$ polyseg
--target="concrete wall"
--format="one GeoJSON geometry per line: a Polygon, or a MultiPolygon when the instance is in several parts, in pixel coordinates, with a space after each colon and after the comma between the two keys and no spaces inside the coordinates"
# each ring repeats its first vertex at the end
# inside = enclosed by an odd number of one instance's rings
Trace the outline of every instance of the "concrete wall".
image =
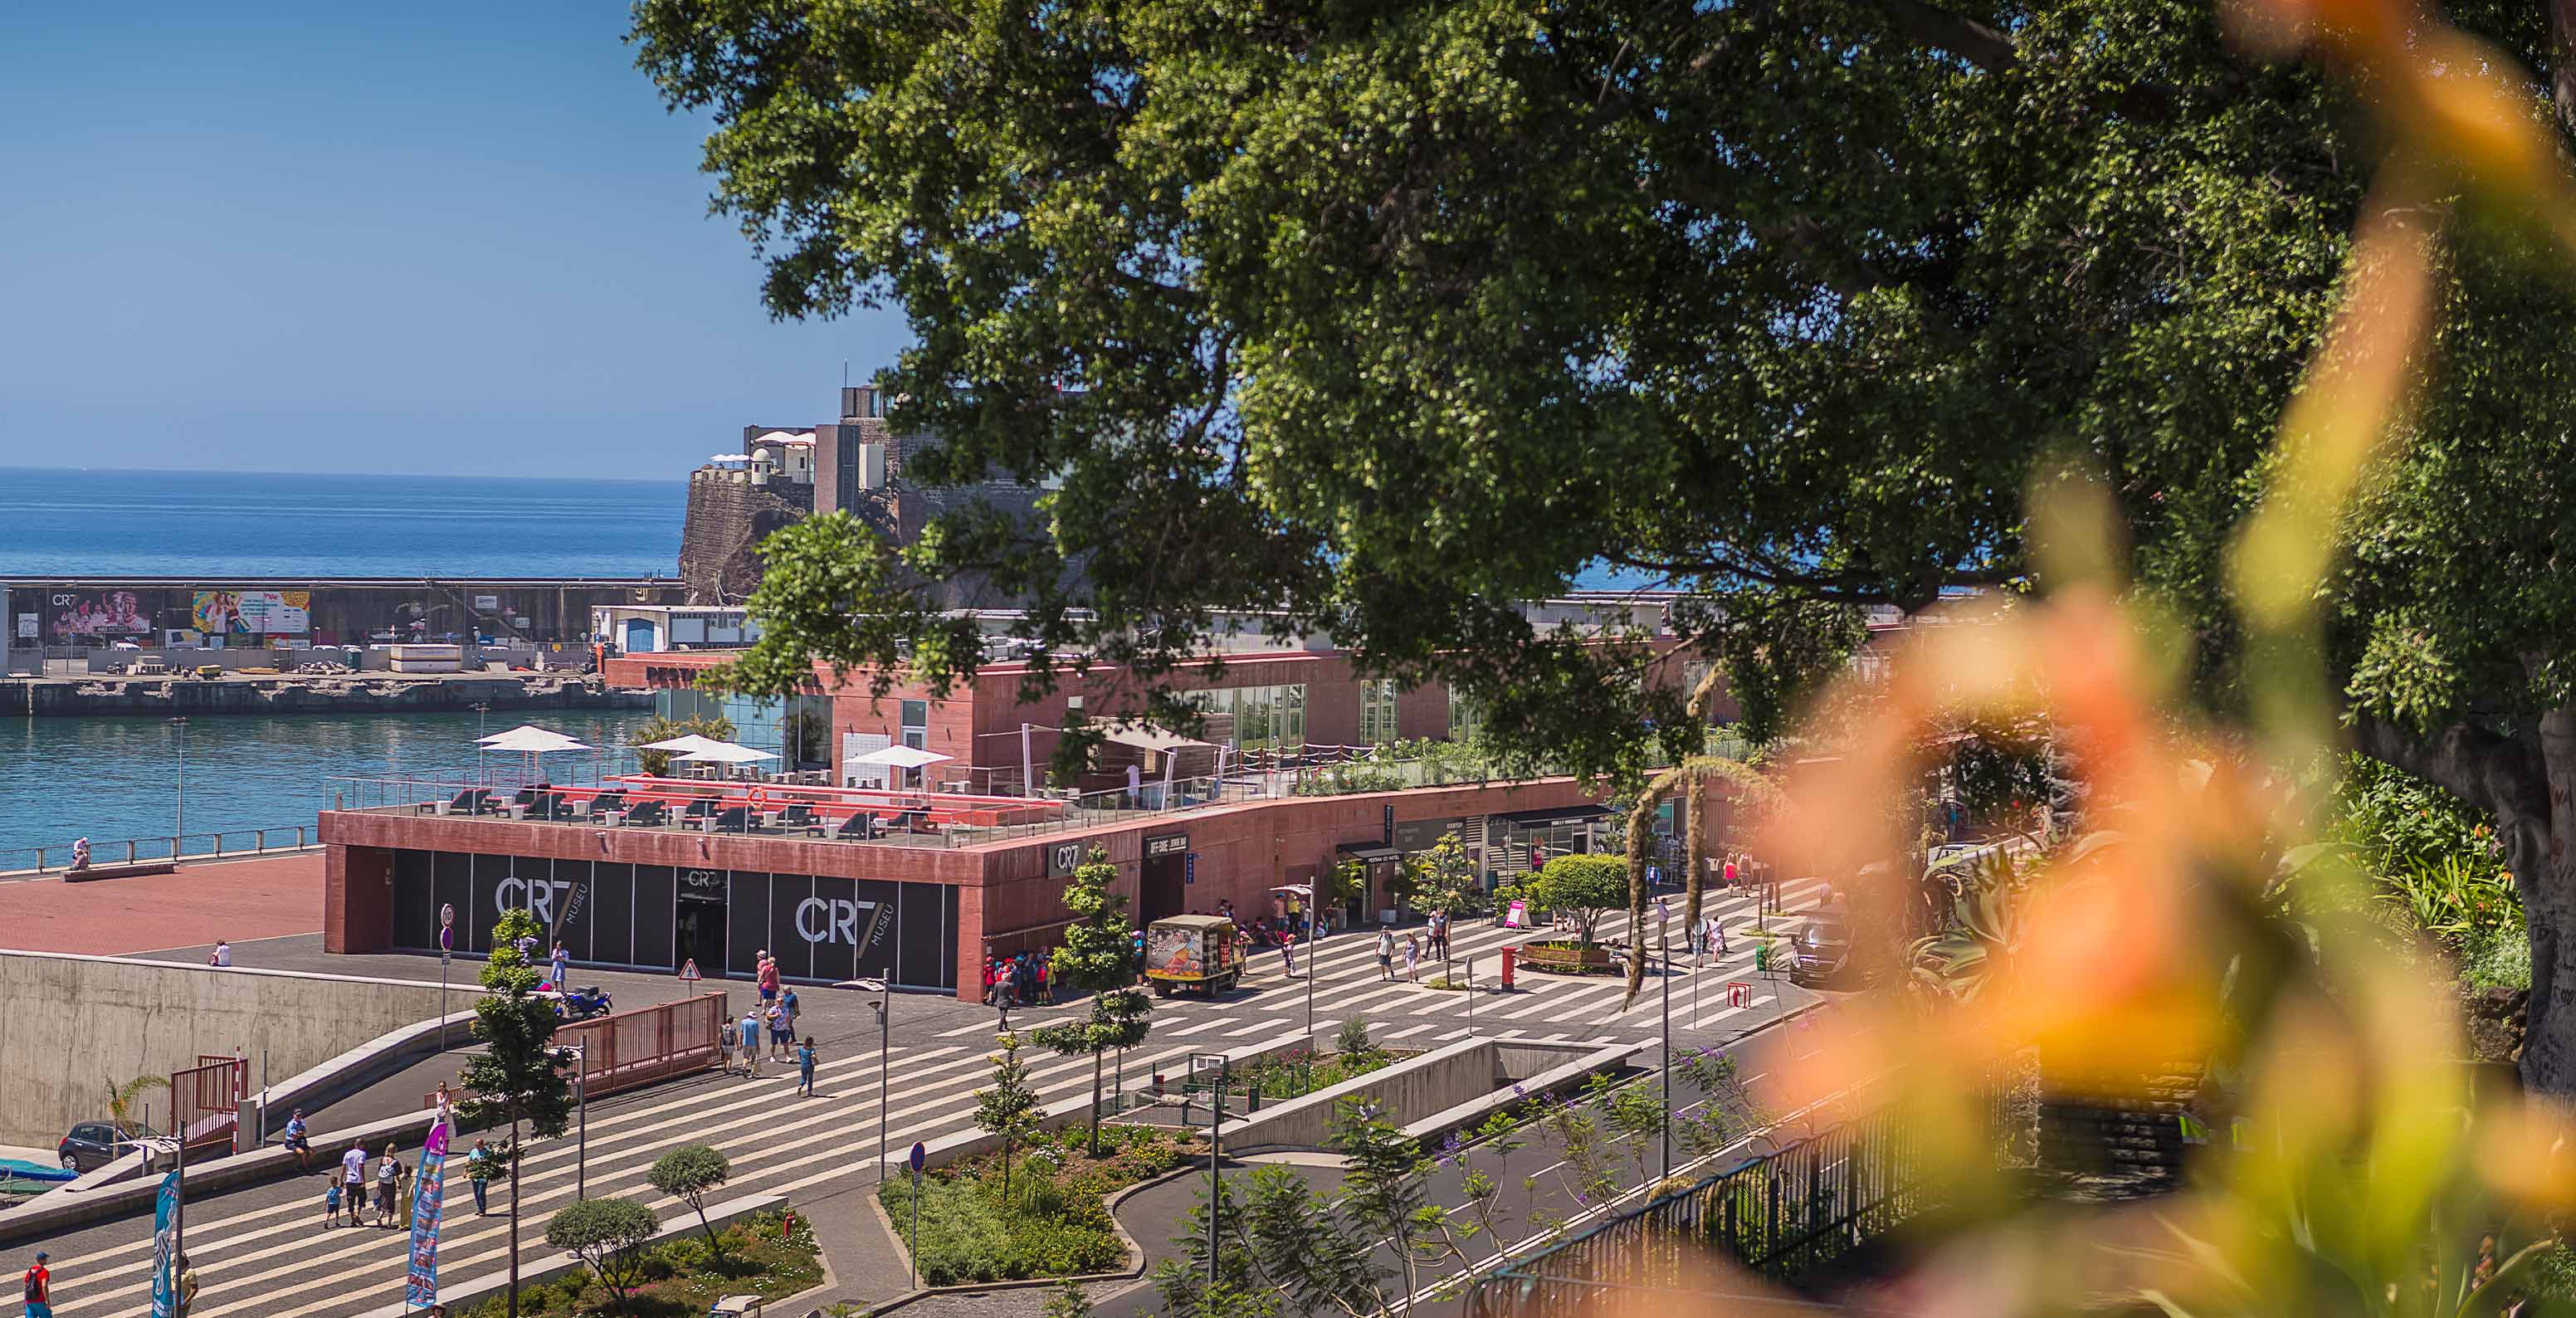
{"type": "MultiPolygon", "coordinates": [[[[220,1055],[239,1049],[250,1060],[252,1090],[257,1090],[263,1056],[269,1077],[284,1080],[392,1030],[439,1014],[438,987],[396,981],[0,950],[0,1077],[5,1077],[6,1101],[0,1103],[0,1143],[51,1147],[75,1121],[105,1117],[107,1089],[144,1074],[161,1074],[194,1065],[199,1054],[220,1055]]],[[[156,1089],[146,1096],[157,1126],[166,1124],[170,1096],[156,1089]]]]}
{"type": "Polygon", "coordinates": [[[1227,1152],[1246,1154],[1267,1149],[1315,1149],[1327,1147],[1338,1103],[1356,1097],[1379,1107],[1381,1119],[1399,1126],[1475,1101],[1491,1093],[1498,1083],[1495,1041],[1489,1039],[1466,1039],[1227,1124],[1222,1132],[1227,1152]]]}

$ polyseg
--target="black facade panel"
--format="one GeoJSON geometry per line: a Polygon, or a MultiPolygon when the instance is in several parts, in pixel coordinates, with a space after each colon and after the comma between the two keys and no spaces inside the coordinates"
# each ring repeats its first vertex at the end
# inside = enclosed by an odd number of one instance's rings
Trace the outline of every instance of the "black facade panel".
{"type": "Polygon", "coordinates": [[[916,987],[939,984],[940,952],[940,885],[908,883],[886,886],[900,888],[899,919],[895,922],[894,939],[899,947],[895,969],[900,971],[897,982],[916,987]]]}
{"type": "Polygon", "coordinates": [[[674,955],[674,911],[675,871],[669,866],[638,865],[634,868],[635,888],[633,923],[635,933],[634,964],[677,971],[678,961],[674,955]]]}
{"type": "Polygon", "coordinates": [[[635,873],[632,864],[600,862],[592,866],[594,890],[590,901],[591,959],[606,964],[634,964],[635,873]]]}
{"type": "Polygon", "coordinates": [[[571,961],[584,962],[598,960],[594,949],[593,932],[597,912],[593,862],[556,860],[553,864],[555,888],[553,938],[564,946],[571,961]]]}
{"type": "Polygon", "coordinates": [[[938,885],[942,895],[941,908],[941,954],[938,986],[954,988],[959,983],[957,958],[958,932],[961,919],[961,892],[956,886],[938,885]]]}
{"type": "Polygon", "coordinates": [[[731,871],[727,918],[727,972],[749,973],[757,966],[759,952],[767,947],[770,874],[760,871],[731,871]]]}
{"type": "Polygon", "coordinates": [[[397,948],[436,951],[435,896],[429,853],[413,850],[396,850],[391,855],[391,876],[394,884],[391,941],[397,948]]]}

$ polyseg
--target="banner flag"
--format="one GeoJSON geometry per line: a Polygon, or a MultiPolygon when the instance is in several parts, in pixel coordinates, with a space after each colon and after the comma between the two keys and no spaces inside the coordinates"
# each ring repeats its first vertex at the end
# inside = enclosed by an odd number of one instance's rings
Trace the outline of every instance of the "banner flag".
{"type": "Polygon", "coordinates": [[[433,1126],[426,1141],[418,1171],[414,1196],[406,1300],[411,1305],[426,1307],[437,1303],[436,1261],[443,1206],[443,1171],[449,1143],[449,1122],[443,1118],[433,1126]]]}
{"type": "Polygon", "coordinates": [[[175,1168],[163,1181],[156,1197],[155,1210],[154,1257],[151,1287],[153,1318],[176,1318],[177,1296],[175,1237],[180,1209],[181,1184],[179,1173],[175,1168]]]}

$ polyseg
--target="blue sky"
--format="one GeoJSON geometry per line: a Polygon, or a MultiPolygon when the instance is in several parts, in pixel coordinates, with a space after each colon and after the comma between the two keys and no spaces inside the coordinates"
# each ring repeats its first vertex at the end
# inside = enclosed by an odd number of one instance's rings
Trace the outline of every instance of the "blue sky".
{"type": "Polygon", "coordinates": [[[844,358],[860,380],[906,340],[898,314],[864,311],[842,321],[774,324],[757,303],[758,263],[732,223],[705,210],[711,180],[696,169],[705,122],[666,113],[622,40],[628,14],[617,2],[205,5],[11,5],[0,29],[0,390],[0,465],[677,477],[709,453],[739,444],[740,426],[831,420],[844,358]]]}

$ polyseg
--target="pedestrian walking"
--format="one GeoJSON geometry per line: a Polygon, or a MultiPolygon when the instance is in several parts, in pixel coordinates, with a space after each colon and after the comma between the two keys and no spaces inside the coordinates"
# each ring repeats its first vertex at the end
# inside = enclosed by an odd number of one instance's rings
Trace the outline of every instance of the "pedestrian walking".
{"type": "Polygon", "coordinates": [[[341,1160],[341,1179],[348,1205],[350,1225],[357,1225],[365,1202],[366,1153],[362,1145],[353,1141],[341,1160]]]}
{"type": "Polygon", "coordinates": [[[34,1263],[25,1275],[25,1318],[52,1318],[53,1312],[50,1305],[50,1272],[48,1267],[49,1253],[39,1249],[34,1256],[34,1263]]]}
{"type": "Polygon", "coordinates": [[[175,1269],[177,1276],[176,1318],[187,1318],[192,1311],[200,1289],[200,1280],[187,1255],[180,1253],[176,1258],[175,1269]]]}
{"type": "Polygon", "coordinates": [[[295,1156],[299,1174],[309,1173],[311,1151],[303,1111],[299,1107],[293,1111],[283,1131],[283,1146],[295,1156]]]}
{"type": "Polygon", "coordinates": [[[1432,912],[1429,923],[1431,953],[1446,960],[1450,955],[1450,917],[1447,911],[1432,912]]]}
{"type": "Polygon", "coordinates": [[[1408,933],[1404,947],[1406,974],[1409,982],[1419,983],[1418,967],[1422,952],[1421,940],[1417,935],[1408,933]]]}
{"type": "Polygon", "coordinates": [[[780,1000],[780,1005],[786,1017],[786,1025],[792,1037],[796,1029],[798,1019],[801,1013],[801,1005],[797,994],[791,986],[783,988],[780,1000]]]}
{"type": "Polygon", "coordinates": [[[778,965],[765,948],[758,953],[756,980],[760,1002],[765,1005],[775,1000],[780,990],[781,977],[778,965]]]}
{"type": "Polygon", "coordinates": [[[815,1075],[817,1056],[815,1041],[808,1035],[797,1048],[795,1058],[799,1072],[798,1094],[809,1098],[815,1096],[815,1075]]]}
{"type": "Polygon", "coordinates": [[[325,1214],[323,1226],[327,1229],[336,1226],[343,1198],[341,1183],[336,1177],[327,1181],[324,1198],[325,1214]]]}
{"type": "Polygon", "coordinates": [[[1296,938],[1295,933],[1283,933],[1280,948],[1285,975],[1292,978],[1296,976],[1295,955],[1294,951],[1296,938]]]}
{"type": "Polygon", "coordinates": [[[755,1008],[747,1007],[739,1026],[739,1040],[746,1062],[745,1073],[746,1078],[756,1078],[758,1062],[761,1024],[755,1008]]]}
{"type": "Polygon", "coordinates": [[[404,1168],[397,1154],[395,1145],[389,1142],[375,1168],[375,1208],[381,1226],[392,1227],[398,1224],[397,1208],[399,1184],[404,1168]]]}
{"type": "Polygon", "coordinates": [[[568,949],[558,940],[553,947],[550,956],[550,979],[556,989],[560,991],[566,987],[569,965],[568,949]]]}
{"type": "Polygon", "coordinates": [[[497,1173],[498,1158],[484,1139],[478,1139],[467,1160],[467,1171],[475,1201],[477,1217],[488,1215],[488,1186],[497,1173]]]}
{"type": "Polygon", "coordinates": [[[1377,945],[1376,955],[1381,968],[1381,982],[1393,982],[1393,959],[1396,947],[1392,929],[1382,929],[1377,945]]]}
{"type": "Polygon", "coordinates": [[[1146,948],[1146,936],[1142,928],[1132,931],[1131,940],[1131,983],[1144,978],[1147,957],[1146,948]]]}
{"type": "Polygon", "coordinates": [[[772,1002],[767,1010],[766,1019],[772,1060],[784,1061],[789,1060],[795,1041],[787,1022],[787,1018],[783,1007],[780,1003],[772,1002]]]}

